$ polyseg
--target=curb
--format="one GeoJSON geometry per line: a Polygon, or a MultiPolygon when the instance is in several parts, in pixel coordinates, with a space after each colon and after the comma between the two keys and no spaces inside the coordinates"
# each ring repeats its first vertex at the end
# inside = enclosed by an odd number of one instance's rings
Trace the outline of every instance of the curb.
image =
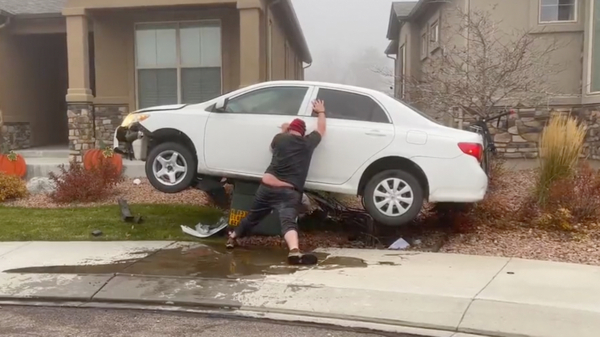
{"type": "Polygon", "coordinates": [[[236,308],[222,307],[208,303],[181,303],[173,304],[156,301],[147,301],[141,300],[133,302],[122,301],[92,300],[79,301],[65,298],[35,298],[9,299],[0,297],[0,305],[12,306],[56,307],[92,309],[135,310],[161,312],[191,313],[215,318],[232,319],[265,320],[280,324],[284,322],[291,324],[304,326],[326,328],[334,330],[382,334],[391,333],[395,336],[402,334],[412,337],[497,337],[490,335],[481,335],[413,326],[402,325],[397,322],[387,322],[354,317],[341,315],[333,315],[329,316],[322,314],[315,315],[305,312],[286,310],[271,310],[263,308],[240,307],[236,308]]]}

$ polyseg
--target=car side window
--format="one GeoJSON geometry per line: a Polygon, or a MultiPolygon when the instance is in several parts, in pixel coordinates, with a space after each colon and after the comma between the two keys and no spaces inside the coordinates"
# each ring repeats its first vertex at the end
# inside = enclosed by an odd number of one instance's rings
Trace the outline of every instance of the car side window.
{"type": "Polygon", "coordinates": [[[387,115],[380,105],[376,103],[373,99],[364,95],[337,90],[320,88],[318,93],[317,98],[324,101],[327,113],[327,118],[334,118],[350,120],[375,122],[378,123],[390,123],[389,119],[387,115]]]}
{"type": "Polygon", "coordinates": [[[231,99],[226,103],[225,112],[234,113],[257,114],[280,115],[297,115],[308,90],[308,87],[273,87],[269,88],[264,88],[253,91],[231,99]]]}

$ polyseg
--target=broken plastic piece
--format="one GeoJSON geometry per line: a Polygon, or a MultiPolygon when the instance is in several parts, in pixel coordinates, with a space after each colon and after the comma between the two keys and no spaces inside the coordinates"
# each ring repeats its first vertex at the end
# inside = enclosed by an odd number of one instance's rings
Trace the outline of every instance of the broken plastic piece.
{"type": "Polygon", "coordinates": [[[392,243],[388,249],[395,250],[402,250],[410,247],[410,245],[407,241],[402,238],[400,238],[393,243],[392,243]]]}
{"type": "Polygon", "coordinates": [[[183,232],[189,235],[199,238],[207,238],[219,232],[224,229],[229,225],[227,216],[223,216],[216,224],[212,225],[206,225],[199,223],[196,225],[195,230],[189,227],[185,226],[181,226],[183,232]]]}

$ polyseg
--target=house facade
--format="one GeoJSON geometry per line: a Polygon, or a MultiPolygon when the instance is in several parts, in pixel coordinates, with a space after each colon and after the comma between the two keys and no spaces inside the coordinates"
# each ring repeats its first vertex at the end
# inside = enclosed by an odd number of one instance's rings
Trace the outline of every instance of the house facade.
{"type": "MultiPolygon", "coordinates": [[[[450,12],[458,8],[466,14],[477,10],[489,12],[499,29],[507,32],[516,29],[538,35],[538,41],[561,44],[567,47],[552,52],[551,62],[568,65],[563,71],[550,76],[549,81],[552,85],[554,94],[548,98],[543,107],[525,107],[517,110],[518,118],[501,121],[500,127],[492,129],[500,152],[507,158],[537,158],[537,142],[544,123],[553,111],[570,113],[589,125],[586,143],[586,154],[591,158],[600,159],[600,53],[600,0],[450,0],[442,2],[427,0],[393,3],[390,14],[387,37],[390,41],[385,53],[395,58],[394,96],[410,100],[405,78],[419,78],[430,60],[454,45],[468,48],[467,39],[458,34],[450,36],[447,27],[456,27],[461,24],[450,12]]],[[[459,119],[454,126],[464,124],[459,119]]]]}
{"type": "Polygon", "coordinates": [[[151,106],[182,103],[197,103],[257,82],[282,79],[304,79],[304,65],[313,62],[290,0],[36,0],[32,1],[0,0],[0,109],[4,118],[4,134],[13,149],[47,146],[69,146],[71,159],[80,160],[84,151],[97,145],[100,141],[111,142],[114,130],[128,112],[151,106]]]}

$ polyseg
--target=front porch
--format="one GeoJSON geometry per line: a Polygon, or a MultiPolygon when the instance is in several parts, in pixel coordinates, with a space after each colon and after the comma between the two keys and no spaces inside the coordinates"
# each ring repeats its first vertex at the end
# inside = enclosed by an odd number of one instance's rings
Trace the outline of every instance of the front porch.
{"type": "MultiPolygon", "coordinates": [[[[43,146],[20,150],[16,151],[25,158],[27,165],[27,171],[26,180],[36,177],[46,177],[52,172],[57,174],[60,172],[59,167],[61,165],[69,166],[69,156],[71,152],[67,145],[59,146],[43,146]]],[[[123,163],[124,167],[124,175],[129,178],[140,178],[145,177],[145,163],[141,161],[133,161],[124,159],[123,163]]]]}

